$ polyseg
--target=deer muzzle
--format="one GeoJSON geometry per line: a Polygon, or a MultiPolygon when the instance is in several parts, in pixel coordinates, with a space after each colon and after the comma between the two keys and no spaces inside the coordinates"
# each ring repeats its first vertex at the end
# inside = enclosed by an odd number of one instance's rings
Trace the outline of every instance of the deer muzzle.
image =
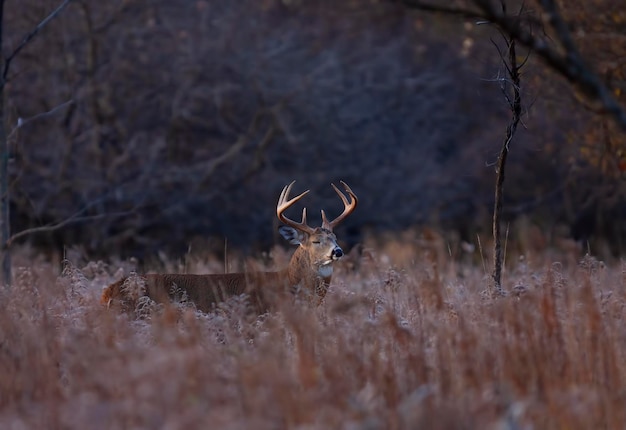
{"type": "Polygon", "coordinates": [[[344,254],[342,249],[338,246],[332,250],[331,257],[334,260],[340,259],[344,254]]]}

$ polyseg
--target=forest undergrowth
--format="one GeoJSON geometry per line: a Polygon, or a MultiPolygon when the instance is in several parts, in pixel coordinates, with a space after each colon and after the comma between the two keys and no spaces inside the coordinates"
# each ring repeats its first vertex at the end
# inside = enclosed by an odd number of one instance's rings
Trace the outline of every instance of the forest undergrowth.
{"type": "MultiPolygon", "coordinates": [[[[315,310],[292,305],[259,317],[246,313],[246,297],[235,297],[208,314],[197,312],[189,302],[163,307],[145,300],[128,313],[105,308],[98,302],[101,289],[130,269],[130,263],[89,262],[81,266],[66,260],[63,273],[42,259],[15,271],[14,285],[0,295],[0,429],[178,429],[209,428],[232,429],[476,429],[593,428],[620,429],[626,427],[626,265],[620,261],[605,263],[587,255],[572,262],[568,255],[538,254],[509,262],[503,278],[508,296],[495,299],[488,294],[489,277],[483,265],[442,255],[434,257],[413,249],[396,256],[382,249],[365,249],[361,256],[338,265],[325,305],[315,310]]],[[[183,268],[193,273],[208,273],[223,263],[199,256],[183,268]]],[[[285,265],[290,254],[277,248],[272,255],[275,266],[285,265]]],[[[178,263],[165,261],[163,270],[180,270],[178,263]]]]}

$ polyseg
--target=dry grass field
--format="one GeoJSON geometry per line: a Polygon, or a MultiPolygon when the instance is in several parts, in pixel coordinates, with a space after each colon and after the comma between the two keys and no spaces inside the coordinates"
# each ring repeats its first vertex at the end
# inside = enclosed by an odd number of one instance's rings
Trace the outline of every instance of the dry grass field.
{"type": "MultiPolygon", "coordinates": [[[[185,302],[163,308],[142,300],[131,313],[104,309],[98,302],[101,289],[129,268],[122,263],[66,264],[62,275],[49,263],[31,258],[29,267],[16,270],[14,286],[0,294],[0,429],[501,429],[624,429],[626,424],[626,269],[623,263],[542,252],[508,262],[504,279],[509,295],[494,300],[484,293],[489,280],[481,263],[452,258],[446,252],[423,252],[420,248],[389,244],[365,249],[362,256],[340,263],[324,307],[314,310],[293,306],[259,318],[245,314],[245,297],[235,298],[204,315],[185,302]]],[[[219,271],[220,262],[200,256],[181,265],[165,262],[160,270],[219,271]]],[[[276,248],[272,265],[283,266],[290,254],[276,248]]]]}

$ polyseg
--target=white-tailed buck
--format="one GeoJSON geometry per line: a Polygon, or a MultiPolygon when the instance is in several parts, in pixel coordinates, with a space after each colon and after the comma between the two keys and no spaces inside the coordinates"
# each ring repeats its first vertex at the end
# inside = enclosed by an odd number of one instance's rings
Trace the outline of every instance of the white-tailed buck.
{"type": "MultiPolygon", "coordinates": [[[[321,210],[322,226],[315,228],[308,226],[306,218],[306,208],[303,209],[301,222],[296,222],[286,217],[284,212],[309,192],[308,190],[289,200],[289,194],[295,181],[283,188],[276,209],[278,219],[285,224],[279,228],[281,235],[291,243],[298,246],[286,268],[276,272],[257,272],[197,275],[189,274],[150,274],[138,277],[142,287],[142,293],[157,302],[164,303],[182,295],[189,301],[194,303],[197,309],[207,312],[214,310],[215,304],[232,296],[247,293],[254,308],[261,313],[267,311],[278,301],[294,295],[317,305],[321,304],[328,290],[333,271],[332,263],[344,255],[332,230],[355,209],[358,201],[356,196],[347,184],[341,182],[349,196],[350,200],[333,184],[331,184],[343,202],[344,208],[343,213],[331,222],[321,210]]],[[[128,287],[133,278],[127,277],[105,288],[101,299],[103,304],[108,305],[117,300],[124,302],[129,299],[128,287]]]]}

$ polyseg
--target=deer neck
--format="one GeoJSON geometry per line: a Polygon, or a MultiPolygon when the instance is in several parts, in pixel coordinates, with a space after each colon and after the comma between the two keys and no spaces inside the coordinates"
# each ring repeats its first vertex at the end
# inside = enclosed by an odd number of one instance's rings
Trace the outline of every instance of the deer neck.
{"type": "Polygon", "coordinates": [[[289,284],[297,289],[303,288],[311,292],[315,292],[318,296],[323,297],[326,293],[332,277],[333,269],[332,264],[326,264],[322,265],[311,260],[310,256],[303,248],[299,247],[294,253],[291,259],[289,266],[285,271],[289,279],[289,284]]]}

